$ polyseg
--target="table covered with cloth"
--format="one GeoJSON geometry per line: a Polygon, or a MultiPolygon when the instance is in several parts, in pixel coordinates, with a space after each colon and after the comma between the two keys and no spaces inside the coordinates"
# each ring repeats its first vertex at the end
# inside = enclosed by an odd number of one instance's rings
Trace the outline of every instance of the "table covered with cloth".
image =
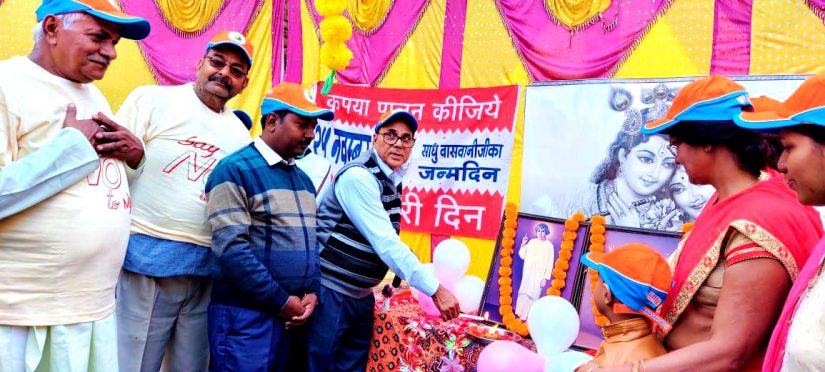
{"type": "MultiPolygon", "coordinates": [[[[376,294],[376,308],[373,335],[367,367],[368,372],[403,371],[472,372],[476,371],[477,360],[484,346],[468,337],[463,330],[474,321],[464,318],[458,318],[447,322],[424,313],[408,289],[400,291],[391,297],[386,310],[383,296],[376,294]]],[[[535,346],[531,340],[521,340],[521,344],[535,352],[535,346]]]]}

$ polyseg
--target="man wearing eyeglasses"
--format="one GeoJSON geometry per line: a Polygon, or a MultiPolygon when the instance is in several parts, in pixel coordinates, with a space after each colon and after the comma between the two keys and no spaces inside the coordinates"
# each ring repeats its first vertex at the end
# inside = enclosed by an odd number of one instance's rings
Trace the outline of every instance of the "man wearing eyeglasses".
{"type": "Polygon", "coordinates": [[[252,44],[241,34],[232,30],[217,33],[208,44],[204,57],[198,61],[195,82],[177,86],[151,86],[139,87],[129,95],[117,115],[117,119],[145,143],[145,154],[137,170],[130,174],[133,206],[131,233],[117,288],[117,310],[120,371],[158,371],[162,364],[170,371],[204,371],[208,369],[207,313],[211,289],[211,276],[214,264],[210,249],[212,235],[207,220],[205,182],[219,160],[249,143],[252,139],[244,125],[226,104],[247,86],[253,51],[252,44]]]}
{"type": "Polygon", "coordinates": [[[416,120],[408,111],[396,110],[384,114],[376,125],[372,150],[365,155],[345,165],[337,174],[329,190],[322,195],[318,212],[318,225],[317,234],[320,251],[321,286],[318,297],[318,305],[309,325],[309,371],[365,371],[373,328],[373,312],[375,304],[373,288],[381,282],[390,268],[413,287],[431,296],[445,321],[459,315],[459,307],[457,299],[439,283],[433,273],[426,271],[417,258],[399,238],[401,213],[401,195],[404,166],[410,157],[418,125],[416,120]]]}

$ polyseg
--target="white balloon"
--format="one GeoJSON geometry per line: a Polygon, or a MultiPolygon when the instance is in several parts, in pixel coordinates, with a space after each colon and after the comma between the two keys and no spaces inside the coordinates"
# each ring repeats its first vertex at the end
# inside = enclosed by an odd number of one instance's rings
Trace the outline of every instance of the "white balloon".
{"type": "Polygon", "coordinates": [[[473,276],[463,276],[455,285],[455,292],[453,293],[457,298],[459,302],[461,312],[469,314],[476,314],[478,311],[485,285],[484,281],[477,277],[473,276]]]}
{"type": "Polygon", "coordinates": [[[573,372],[578,367],[594,358],[585,353],[576,351],[566,351],[547,359],[545,366],[544,372],[573,372]]]}
{"type": "Polygon", "coordinates": [[[469,250],[463,242],[455,239],[447,239],[438,244],[433,255],[433,261],[435,268],[436,274],[442,284],[451,284],[456,282],[464,276],[470,264],[470,255],[469,250]]]}
{"type": "Polygon", "coordinates": [[[579,329],[579,320],[577,312],[571,303],[559,296],[545,296],[534,302],[528,313],[528,328],[540,355],[548,359],[566,350],[576,339],[579,329]]]}

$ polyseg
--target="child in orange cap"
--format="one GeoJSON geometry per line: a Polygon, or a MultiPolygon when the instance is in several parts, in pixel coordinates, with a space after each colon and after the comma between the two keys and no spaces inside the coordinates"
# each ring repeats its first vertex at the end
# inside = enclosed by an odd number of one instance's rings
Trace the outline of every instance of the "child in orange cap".
{"type": "Polygon", "coordinates": [[[670,329],[670,324],[656,313],[656,309],[663,303],[672,284],[672,273],[664,257],[647,245],[639,243],[630,243],[619,247],[606,254],[599,252],[590,252],[581,259],[583,264],[598,272],[600,277],[593,294],[593,300],[598,310],[610,320],[610,324],[604,327],[602,332],[605,339],[592,362],[598,366],[615,366],[630,363],[639,364],[643,361],[667,353],[653,332],[654,326],[666,331],[670,329]]]}

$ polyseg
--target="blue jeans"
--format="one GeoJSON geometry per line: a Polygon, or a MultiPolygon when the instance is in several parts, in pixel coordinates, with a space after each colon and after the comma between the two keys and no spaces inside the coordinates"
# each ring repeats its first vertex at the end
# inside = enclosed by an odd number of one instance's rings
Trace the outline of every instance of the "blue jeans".
{"type": "Polygon", "coordinates": [[[309,371],[314,372],[339,371],[365,371],[373,332],[375,298],[372,294],[360,299],[348,296],[322,286],[319,293],[319,303],[308,325],[308,337],[309,371]]]}

